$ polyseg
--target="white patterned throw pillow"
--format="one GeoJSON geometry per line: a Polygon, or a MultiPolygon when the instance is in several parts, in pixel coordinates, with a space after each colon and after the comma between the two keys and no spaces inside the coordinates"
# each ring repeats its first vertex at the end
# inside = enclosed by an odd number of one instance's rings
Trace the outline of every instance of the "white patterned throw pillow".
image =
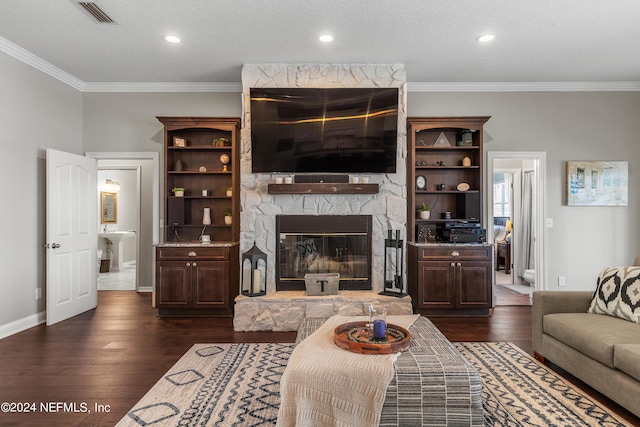
{"type": "Polygon", "coordinates": [[[604,269],[599,275],[596,288],[588,311],[589,313],[609,315],[640,324],[640,267],[616,267],[604,269]]]}

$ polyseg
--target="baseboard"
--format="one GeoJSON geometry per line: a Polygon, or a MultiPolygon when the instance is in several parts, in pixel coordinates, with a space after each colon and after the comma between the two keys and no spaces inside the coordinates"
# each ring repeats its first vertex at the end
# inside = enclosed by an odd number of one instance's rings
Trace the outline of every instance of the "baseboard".
{"type": "Polygon", "coordinates": [[[151,286],[145,286],[143,287],[139,287],[137,290],[137,292],[153,292],[153,287],[151,286]]]}
{"type": "Polygon", "coordinates": [[[46,322],[46,311],[43,311],[34,315],[23,318],[4,325],[0,325],[0,339],[2,339],[15,334],[31,328],[38,325],[46,322]]]}

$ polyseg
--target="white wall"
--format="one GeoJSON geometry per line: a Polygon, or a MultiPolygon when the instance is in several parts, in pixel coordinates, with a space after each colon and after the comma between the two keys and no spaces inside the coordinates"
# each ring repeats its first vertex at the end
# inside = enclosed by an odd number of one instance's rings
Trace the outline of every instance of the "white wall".
{"type": "Polygon", "coordinates": [[[0,53],[0,145],[2,156],[0,171],[3,192],[0,204],[0,223],[2,227],[2,243],[0,247],[0,270],[2,274],[0,281],[0,338],[37,322],[38,314],[45,310],[45,219],[45,149],[50,148],[82,155],[81,129],[82,125],[82,98],[80,92],[4,53],[0,53]],[[35,300],[36,287],[43,287],[42,299],[35,300]]]}

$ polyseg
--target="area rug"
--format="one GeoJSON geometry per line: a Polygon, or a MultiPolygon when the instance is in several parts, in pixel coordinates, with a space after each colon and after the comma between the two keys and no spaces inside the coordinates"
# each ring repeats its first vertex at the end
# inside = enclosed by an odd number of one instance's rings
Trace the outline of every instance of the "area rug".
{"type": "MultiPolygon", "coordinates": [[[[258,426],[275,425],[279,404],[279,381],[295,344],[269,343],[251,344],[195,344],[118,423],[118,427],[137,426],[258,426]]],[[[454,343],[458,350],[474,364],[481,373],[483,385],[483,402],[486,426],[631,426],[596,401],[584,394],[511,343],[454,343]]]]}

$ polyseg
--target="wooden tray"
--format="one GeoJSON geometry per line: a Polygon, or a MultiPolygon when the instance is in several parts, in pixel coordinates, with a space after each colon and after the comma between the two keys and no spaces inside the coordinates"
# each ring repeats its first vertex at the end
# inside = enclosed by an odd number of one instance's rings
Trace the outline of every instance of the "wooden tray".
{"type": "Polygon", "coordinates": [[[340,347],[349,351],[364,354],[390,354],[399,352],[408,348],[410,344],[410,332],[405,328],[392,324],[387,325],[387,342],[372,342],[368,340],[368,334],[367,321],[359,321],[343,324],[335,328],[334,333],[334,342],[340,347]]]}

